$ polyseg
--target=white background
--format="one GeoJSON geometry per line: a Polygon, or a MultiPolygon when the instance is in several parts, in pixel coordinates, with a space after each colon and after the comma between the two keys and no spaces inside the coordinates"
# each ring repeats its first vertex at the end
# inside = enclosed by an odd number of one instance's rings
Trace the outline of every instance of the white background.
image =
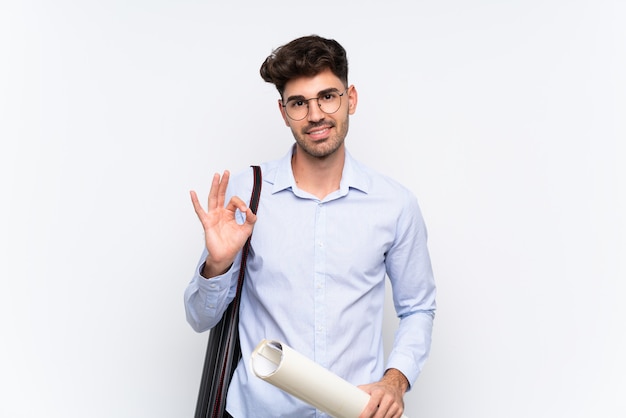
{"type": "Polygon", "coordinates": [[[406,1],[224,2],[181,0],[54,1],[0,0],[0,417],[192,417],[208,334],[195,334],[185,322],[182,296],[201,251],[202,235],[187,194],[191,188],[205,196],[213,173],[227,168],[233,171],[285,154],[293,139],[277,113],[275,89],[260,79],[257,68],[272,49],[296,37],[313,33],[337,39],[349,51],[350,77],[361,97],[346,144],[355,157],[403,182],[417,194],[429,228],[431,253],[439,290],[432,354],[416,386],[405,398],[410,418],[626,417],[626,285],[626,151],[626,6],[619,0],[406,1]]]}

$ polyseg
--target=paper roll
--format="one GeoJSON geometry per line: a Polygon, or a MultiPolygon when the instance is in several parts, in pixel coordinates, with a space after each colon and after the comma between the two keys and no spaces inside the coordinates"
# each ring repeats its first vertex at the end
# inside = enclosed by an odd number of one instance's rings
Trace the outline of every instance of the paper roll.
{"type": "MultiPolygon", "coordinates": [[[[336,418],[358,418],[368,402],[370,397],[367,393],[304,356],[281,342],[269,340],[263,340],[257,346],[251,356],[252,368],[256,376],[294,396],[322,411],[336,418]]],[[[402,418],[407,418],[404,414],[402,418]]]]}

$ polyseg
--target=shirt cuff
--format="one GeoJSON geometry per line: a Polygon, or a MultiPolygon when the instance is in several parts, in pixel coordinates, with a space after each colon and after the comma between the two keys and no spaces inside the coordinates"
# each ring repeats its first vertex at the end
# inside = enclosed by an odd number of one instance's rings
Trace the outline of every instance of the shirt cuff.
{"type": "Polygon", "coordinates": [[[400,371],[406,377],[409,384],[407,392],[411,389],[414,383],[417,379],[419,375],[420,371],[415,365],[414,360],[409,356],[404,355],[400,353],[395,353],[390,356],[386,369],[394,368],[400,371]]]}
{"type": "Polygon", "coordinates": [[[207,279],[200,274],[204,267],[204,263],[201,263],[196,272],[195,280],[197,284],[199,292],[205,296],[203,298],[205,302],[204,309],[206,315],[211,316],[215,316],[218,310],[223,304],[230,290],[232,273],[233,267],[232,267],[226,272],[224,274],[207,279]]]}

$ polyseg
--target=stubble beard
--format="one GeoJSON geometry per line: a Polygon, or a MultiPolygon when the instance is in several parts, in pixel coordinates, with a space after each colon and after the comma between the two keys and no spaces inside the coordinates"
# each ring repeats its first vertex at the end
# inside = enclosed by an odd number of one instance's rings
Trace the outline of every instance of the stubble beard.
{"type": "Polygon", "coordinates": [[[327,124],[326,122],[317,124],[310,124],[299,133],[292,128],[292,133],[299,147],[307,154],[315,158],[324,159],[335,153],[343,144],[347,135],[349,124],[349,119],[347,115],[346,118],[338,124],[336,123],[332,123],[333,129],[337,129],[338,125],[340,130],[336,131],[325,140],[317,142],[307,141],[306,138],[306,132],[317,126],[323,126],[327,124]]]}

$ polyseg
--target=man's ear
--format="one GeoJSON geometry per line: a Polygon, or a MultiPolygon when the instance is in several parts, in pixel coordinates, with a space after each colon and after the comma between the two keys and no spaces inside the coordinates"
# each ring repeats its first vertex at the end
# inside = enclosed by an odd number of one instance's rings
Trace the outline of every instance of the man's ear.
{"type": "Polygon", "coordinates": [[[355,113],[358,101],[358,94],[356,88],[352,85],[351,85],[348,90],[348,104],[349,114],[351,115],[355,113]]]}
{"type": "Polygon", "coordinates": [[[287,127],[291,127],[290,126],[287,115],[286,114],[285,108],[283,107],[282,100],[278,99],[277,103],[282,117],[287,127]]]}

